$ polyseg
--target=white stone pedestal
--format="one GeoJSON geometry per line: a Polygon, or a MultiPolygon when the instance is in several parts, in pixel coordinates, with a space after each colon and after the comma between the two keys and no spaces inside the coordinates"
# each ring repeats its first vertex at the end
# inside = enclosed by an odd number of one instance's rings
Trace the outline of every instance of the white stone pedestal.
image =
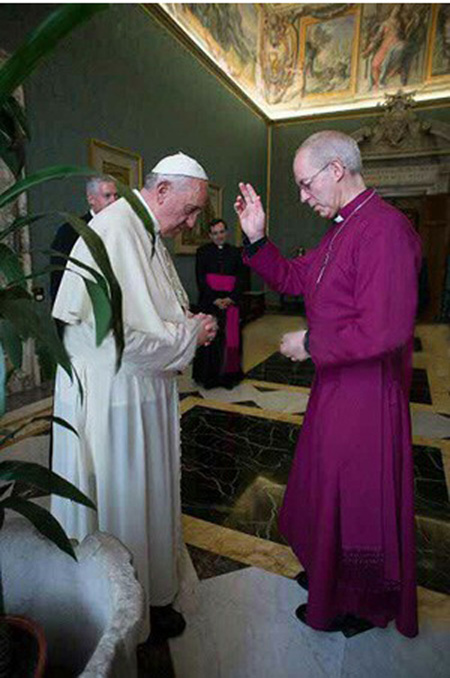
{"type": "Polygon", "coordinates": [[[0,533],[0,560],[6,613],[29,616],[40,623],[47,637],[49,663],[65,670],[68,676],[81,676],[85,678],[133,678],[137,677],[136,648],[144,615],[144,592],[135,575],[128,550],[114,537],[100,532],[88,537],[76,549],[78,563],[44,538],[23,518],[8,519],[0,533]]]}

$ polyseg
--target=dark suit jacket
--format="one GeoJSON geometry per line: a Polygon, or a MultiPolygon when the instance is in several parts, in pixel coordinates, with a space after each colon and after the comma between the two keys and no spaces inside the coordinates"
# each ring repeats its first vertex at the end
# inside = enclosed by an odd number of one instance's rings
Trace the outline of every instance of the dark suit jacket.
{"type": "MultiPolygon", "coordinates": [[[[65,255],[69,255],[75,243],[79,236],[75,229],[68,223],[64,223],[58,230],[55,237],[52,242],[51,248],[60,252],[65,255]]],[[[54,303],[61,281],[64,270],[56,270],[51,272],[50,289],[51,302],[54,303]]],[[[65,266],[68,260],[63,257],[59,257],[53,253],[50,258],[50,264],[56,266],[65,266]]],[[[91,212],[88,212],[80,217],[86,224],[93,218],[91,212]]]]}

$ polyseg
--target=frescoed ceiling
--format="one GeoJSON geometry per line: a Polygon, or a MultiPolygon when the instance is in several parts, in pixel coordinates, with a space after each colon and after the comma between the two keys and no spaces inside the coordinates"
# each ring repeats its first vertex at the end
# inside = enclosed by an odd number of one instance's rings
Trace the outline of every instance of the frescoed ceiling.
{"type": "Polygon", "coordinates": [[[170,18],[270,119],[277,120],[335,111],[369,108],[384,100],[384,94],[398,91],[413,92],[416,101],[437,99],[450,97],[450,4],[331,4],[257,3],[247,4],[225,3],[160,3],[161,7],[170,18]]]}

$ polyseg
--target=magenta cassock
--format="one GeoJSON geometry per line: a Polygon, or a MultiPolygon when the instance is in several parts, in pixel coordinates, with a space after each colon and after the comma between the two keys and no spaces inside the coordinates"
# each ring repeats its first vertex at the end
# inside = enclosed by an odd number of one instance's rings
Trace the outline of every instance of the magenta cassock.
{"type": "Polygon", "coordinates": [[[316,372],[280,516],[280,528],[309,576],[308,625],[324,630],[338,614],[352,613],[384,628],[394,618],[399,631],[410,638],[418,634],[417,617],[414,525],[413,467],[408,393],[411,385],[413,333],[417,299],[417,282],[421,259],[421,242],[406,216],[367,189],[341,210],[344,222],[334,224],[316,249],[297,259],[286,260],[270,241],[245,261],[273,288],[281,293],[304,295],[310,338],[309,345],[316,372]]]}

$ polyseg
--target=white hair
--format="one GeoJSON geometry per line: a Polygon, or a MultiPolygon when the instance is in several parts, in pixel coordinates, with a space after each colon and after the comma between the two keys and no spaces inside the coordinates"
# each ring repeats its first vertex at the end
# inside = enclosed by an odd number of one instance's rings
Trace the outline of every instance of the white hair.
{"type": "Polygon", "coordinates": [[[173,184],[180,188],[186,183],[193,180],[193,178],[188,176],[180,175],[169,175],[152,172],[146,175],[144,185],[145,189],[150,190],[156,187],[158,183],[162,181],[166,181],[173,184]]]}
{"type": "Polygon", "coordinates": [[[357,142],[351,137],[339,131],[328,130],[315,133],[306,139],[297,150],[296,155],[300,152],[307,151],[319,167],[338,159],[348,169],[351,174],[361,174],[362,170],[362,163],[360,151],[357,142]]]}
{"type": "Polygon", "coordinates": [[[111,177],[104,175],[98,175],[90,177],[86,184],[86,195],[94,195],[98,193],[100,188],[100,185],[106,183],[114,183],[115,185],[115,180],[111,177]]]}

